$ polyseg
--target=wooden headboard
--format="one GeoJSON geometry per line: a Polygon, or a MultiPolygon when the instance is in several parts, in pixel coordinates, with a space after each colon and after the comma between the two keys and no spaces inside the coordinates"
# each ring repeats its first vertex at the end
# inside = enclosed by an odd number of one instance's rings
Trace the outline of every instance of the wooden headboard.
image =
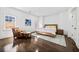
{"type": "Polygon", "coordinates": [[[58,25],[56,24],[46,24],[45,23],[44,28],[48,27],[52,28],[56,28],[56,32],[58,28],[58,25]]]}
{"type": "Polygon", "coordinates": [[[58,25],[56,24],[46,24],[45,23],[44,28],[48,27],[52,28],[55,27],[56,29],[56,34],[64,35],[62,34],[64,34],[64,30],[62,29],[58,29],[58,25]]]}

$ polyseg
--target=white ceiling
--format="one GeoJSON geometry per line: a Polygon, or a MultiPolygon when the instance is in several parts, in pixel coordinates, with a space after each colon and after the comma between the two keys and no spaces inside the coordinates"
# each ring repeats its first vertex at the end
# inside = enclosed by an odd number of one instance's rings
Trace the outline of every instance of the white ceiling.
{"type": "Polygon", "coordinates": [[[31,14],[33,15],[40,16],[45,16],[52,15],[58,13],[63,12],[69,9],[71,7],[15,7],[18,9],[31,14]]]}

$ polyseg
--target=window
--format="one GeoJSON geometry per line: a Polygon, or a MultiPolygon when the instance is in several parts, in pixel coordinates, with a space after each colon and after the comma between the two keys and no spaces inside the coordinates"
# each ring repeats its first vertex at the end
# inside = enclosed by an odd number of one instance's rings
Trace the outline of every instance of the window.
{"type": "Polygon", "coordinates": [[[5,28],[7,29],[16,27],[15,26],[15,17],[11,16],[5,16],[5,28]]]}

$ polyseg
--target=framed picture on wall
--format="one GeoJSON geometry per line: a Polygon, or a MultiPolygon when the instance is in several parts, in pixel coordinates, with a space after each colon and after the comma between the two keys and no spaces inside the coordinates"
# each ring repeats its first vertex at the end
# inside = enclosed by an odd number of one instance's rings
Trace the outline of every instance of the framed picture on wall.
{"type": "Polygon", "coordinates": [[[25,25],[27,26],[31,26],[31,19],[25,19],[25,25]]]}

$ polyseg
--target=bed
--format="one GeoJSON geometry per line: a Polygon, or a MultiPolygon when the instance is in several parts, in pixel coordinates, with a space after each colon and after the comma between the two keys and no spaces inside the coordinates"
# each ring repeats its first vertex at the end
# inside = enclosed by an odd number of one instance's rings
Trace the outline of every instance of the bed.
{"type": "Polygon", "coordinates": [[[38,29],[37,28],[36,33],[34,33],[31,35],[36,37],[37,40],[39,38],[52,42],[62,46],[66,47],[66,43],[64,33],[64,31],[60,29],[58,29],[58,25],[56,24],[46,24],[45,23],[44,28],[38,29]]]}

